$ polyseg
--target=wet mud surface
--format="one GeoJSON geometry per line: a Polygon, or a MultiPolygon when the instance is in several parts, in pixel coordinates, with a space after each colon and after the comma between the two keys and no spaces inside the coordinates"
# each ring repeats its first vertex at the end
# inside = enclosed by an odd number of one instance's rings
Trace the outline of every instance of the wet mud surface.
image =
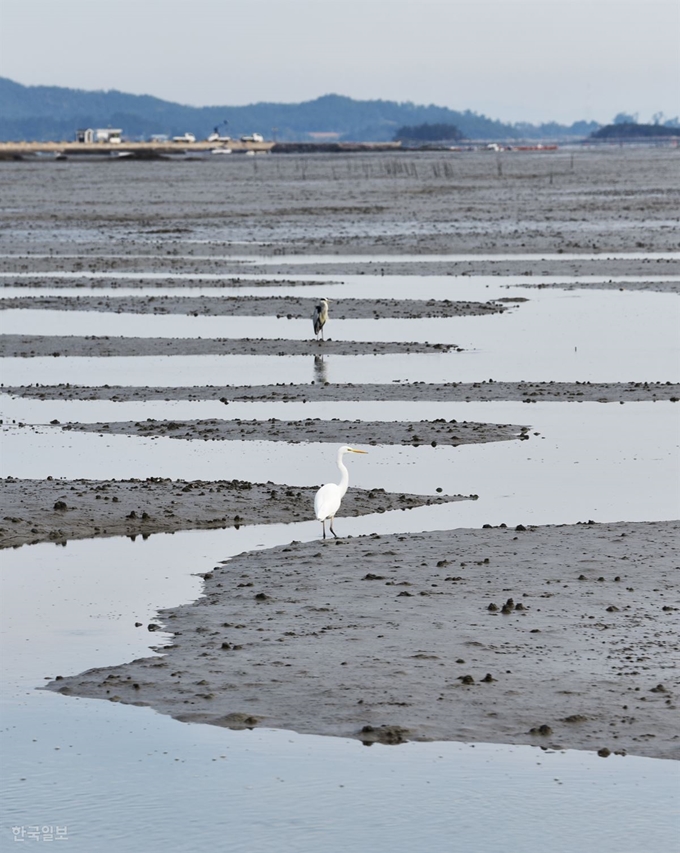
{"type": "MultiPolygon", "coordinates": [[[[676,700],[678,688],[678,522],[622,523],[445,531],[298,543],[246,554],[204,570],[205,594],[191,605],[169,610],[138,630],[171,632],[171,645],[142,660],[54,680],[49,687],[63,693],[147,706],[181,720],[239,728],[265,726],[386,743],[436,739],[530,744],[680,758],[676,700]]],[[[0,267],[2,287],[83,288],[83,297],[24,297],[3,307],[307,317],[323,286],[314,276],[381,275],[522,276],[522,285],[550,286],[554,276],[599,276],[603,281],[558,285],[677,293],[678,285],[658,278],[680,275],[678,224],[680,181],[676,150],[630,149],[499,155],[487,152],[229,159],[229,163],[0,164],[0,267]],[[267,287],[299,285],[298,299],[109,296],[102,287],[267,287]]],[[[313,489],[235,481],[6,480],[2,482],[2,547],[96,536],[140,535],[194,528],[310,519],[313,489]]],[[[627,402],[680,399],[677,383],[488,382],[444,384],[334,385],[330,384],[155,388],[54,385],[1,389],[12,395],[41,399],[283,401],[362,400],[627,402]]],[[[17,335],[9,327],[2,343],[3,356],[402,354],[447,351],[428,344],[77,337],[17,335]]],[[[182,422],[79,425],[88,430],[206,439],[272,439],[325,441],[385,441],[386,424],[323,422],[182,422]]],[[[453,316],[497,313],[504,303],[393,301],[388,287],[380,300],[338,300],[333,316],[453,316]]],[[[392,441],[408,444],[529,437],[525,428],[428,422],[389,424],[392,441]]],[[[390,495],[351,488],[342,512],[359,515],[466,497],[390,495]]]]}
{"type": "MultiPolygon", "coordinates": [[[[84,255],[54,254],[44,257],[28,254],[0,255],[0,287],[54,289],[81,288],[83,292],[122,288],[143,290],[195,287],[208,288],[270,288],[278,286],[308,288],[320,293],[328,283],[341,283],[348,272],[348,262],[342,260],[344,253],[331,251],[338,259],[330,260],[329,255],[309,255],[305,244],[301,244],[292,257],[266,243],[258,248],[262,258],[241,259],[222,253],[236,250],[226,243],[214,247],[212,256],[186,246],[187,257],[158,256],[143,241],[133,249],[147,253],[126,257],[129,246],[116,246],[121,255],[100,258],[101,247],[95,243],[79,245],[78,249],[93,256],[90,263],[81,262],[84,255]],[[313,276],[332,276],[335,280],[314,280],[313,276]],[[306,278],[286,278],[292,272],[306,278]]],[[[488,255],[473,256],[480,250],[472,239],[460,250],[466,254],[465,260],[430,257],[413,248],[416,258],[401,261],[395,249],[384,250],[380,243],[347,247],[352,256],[351,271],[352,275],[431,276],[522,276],[522,286],[541,285],[541,279],[559,276],[584,276],[607,277],[602,288],[615,287],[623,280],[625,289],[660,291],[673,290],[675,285],[657,281],[659,277],[680,275],[680,265],[676,258],[616,258],[602,254],[562,257],[535,258],[524,256],[524,248],[514,260],[511,255],[501,259],[488,255]],[[379,262],[368,258],[375,251],[386,252],[379,262]],[[625,284],[625,277],[636,276],[636,281],[625,284]],[[354,252],[369,256],[364,262],[354,252]]],[[[599,281],[585,286],[600,289],[599,281]]],[[[678,246],[669,241],[670,250],[678,250],[678,246]]]]}
{"type": "Polygon", "coordinates": [[[181,720],[236,728],[262,726],[396,743],[408,740],[487,741],[594,750],[624,751],[655,757],[680,758],[680,742],[674,724],[680,679],[672,661],[678,650],[678,522],[460,530],[300,543],[240,555],[204,573],[205,594],[192,604],[160,612],[158,621],[138,629],[171,631],[170,642],[150,657],[54,680],[47,686],[64,694],[148,706],[181,720]]]}
{"type": "MultiPolygon", "coordinates": [[[[238,274],[239,264],[229,269],[221,258],[226,255],[252,257],[296,254],[381,255],[450,253],[483,254],[650,252],[678,251],[677,216],[680,185],[674,149],[632,149],[540,152],[451,152],[300,156],[235,159],[220,163],[2,164],[4,206],[0,214],[0,249],[13,254],[75,254],[80,268],[112,269],[110,261],[87,255],[165,255],[165,267],[151,257],[147,269],[196,270],[190,256],[215,256],[214,273],[238,274]],[[56,253],[55,233],[61,236],[56,253]]],[[[669,263],[634,259],[616,262],[622,275],[662,273],[669,263]]],[[[118,269],[142,270],[138,259],[118,262],[118,269]]],[[[527,268],[538,274],[551,271],[546,262],[527,268]]],[[[54,259],[48,259],[44,269],[54,269],[54,259]]],[[[610,274],[617,274],[616,266],[606,265],[610,274]]]]}
{"type": "Polygon", "coordinates": [[[388,401],[477,401],[522,401],[528,403],[541,401],[626,402],[665,400],[676,402],[680,400],[680,385],[676,383],[646,382],[612,383],[516,382],[437,383],[350,384],[297,384],[279,385],[151,387],[112,386],[42,385],[3,387],[3,392],[14,396],[44,400],[110,400],[122,402],[137,400],[219,400],[226,404],[230,402],[294,402],[383,400],[388,401]]]}
{"type": "MultiPolygon", "coordinates": [[[[0,525],[0,549],[42,542],[65,543],[69,540],[115,536],[147,536],[158,533],[172,533],[180,530],[237,527],[242,525],[288,523],[309,519],[313,514],[313,503],[316,487],[293,487],[269,482],[263,484],[239,480],[191,481],[151,478],[136,480],[31,480],[7,478],[0,480],[3,516],[0,525]]],[[[476,496],[389,494],[382,489],[364,490],[352,487],[343,499],[342,516],[356,516],[471,499],[476,496]]]]}
{"type": "MultiPolygon", "coordinates": [[[[528,283],[522,286],[539,289],[557,289],[570,291],[587,289],[594,290],[614,290],[623,292],[638,291],[643,291],[665,293],[680,293],[680,281],[627,281],[623,278],[616,281],[584,282],[543,283],[539,284],[528,283]]],[[[677,275],[678,270],[674,267],[673,274],[677,275]]]]}
{"type": "Polygon", "coordinates": [[[44,336],[4,335],[0,338],[0,353],[5,357],[77,356],[111,357],[116,356],[199,355],[311,355],[317,357],[328,355],[373,355],[417,353],[422,354],[434,354],[459,350],[456,345],[390,341],[384,342],[336,341],[328,339],[324,341],[308,340],[236,338],[229,339],[195,338],[145,338],[96,336],[44,336]]]}
{"type": "Polygon", "coordinates": [[[274,418],[265,421],[236,419],[230,420],[211,419],[191,421],[161,421],[155,420],[100,423],[85,423],[63,424],[63,430],[143,436],[164,436],[177,439],[211,441],[232,440],[280,441],[289,443],[328,442],[340,445],[349,442],[355,445],[375,445],[379,444],[419,446],[425,443],[432,446],[469,444],[516,439],[528,439],[528,426],[482,423],[440,419],[432,421],[402,422],[381,422],[311,419],[286,421],[274,418]]]}
{"type": "MultiPolygon", "coordinates": [[[[200,296],[190,297],[148,296],[140,297],[76,296],[33,296],[0,299],[0,309],[44,309],[146,314],[175,314],[200,316],[274,316],[290,319],[311,318],[318,299],[295,297],[238,297],[228,296],[212,297],[200,296]]],[[[397,318],[402,319],[473,316],[502,313],[507,309],[497,301],[481,302],[439,300],[354,299],[339,299],[332,302],[333,319],[360,319],[397,318]]],[[[527,299],[512,300],[521,303],[527,299]]]]}

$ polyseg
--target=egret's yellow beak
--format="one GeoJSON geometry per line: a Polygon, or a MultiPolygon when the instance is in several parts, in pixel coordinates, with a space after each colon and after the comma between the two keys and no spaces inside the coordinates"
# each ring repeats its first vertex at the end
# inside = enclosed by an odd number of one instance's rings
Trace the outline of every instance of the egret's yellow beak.
{"type": "Polygon", "coordinates": [[[359,450],[360,449],[349,448],[350,452],[358,453],[362,454],[366,454],[368,453],[367,451],[359,450]]]}

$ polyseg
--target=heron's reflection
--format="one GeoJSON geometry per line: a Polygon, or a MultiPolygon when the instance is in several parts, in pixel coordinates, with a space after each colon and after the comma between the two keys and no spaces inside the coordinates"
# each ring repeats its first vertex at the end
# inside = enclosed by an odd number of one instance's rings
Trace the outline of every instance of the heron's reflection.
{"type": "Polygon", "coordinates": [[[324,384],[328,382],[327,373],[327,366],[323,355],[318,355],[314,355],[314,381],[318,384],[324,384]]]}

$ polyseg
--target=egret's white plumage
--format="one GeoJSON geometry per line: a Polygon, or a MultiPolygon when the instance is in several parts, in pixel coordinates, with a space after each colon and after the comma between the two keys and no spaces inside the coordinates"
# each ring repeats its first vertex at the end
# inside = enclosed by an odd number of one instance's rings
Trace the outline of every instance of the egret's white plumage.
{"type": "Polygon", "coordinates": [[[368,453],[348,446],[342,446],[338,449],[337,458],[337,465],[341,472],[341,478],[340,483],[328,483],[322,486],[315,495],[314,506],[316,518],[322,522],[323,538],[326,538],[325,520],[330,519],[330,532],[337,538],[333,525],[334,517],[340,507],[342,499],[347,491],[349,482],[349,473],[343,462],[343,456],[347,453],[368,453]]]}
{"type": "Polygon", "coordinates": [[[320,333],[323,341],[323,328],[328,318],[328,299],[322,298],[318,304],[315,307],[313,315],[313,322],[314,334],[318,337],[320,333]]]}

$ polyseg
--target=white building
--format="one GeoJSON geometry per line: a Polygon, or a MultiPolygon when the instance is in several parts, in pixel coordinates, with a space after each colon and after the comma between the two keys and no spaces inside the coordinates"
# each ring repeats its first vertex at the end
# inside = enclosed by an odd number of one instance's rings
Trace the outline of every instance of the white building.
{"type": "Polygon", "coordinates": [[[112,129],[114,128],[98,129],[89,128],[87,129],[79,129],[76,133],[76,141],[80,143],[92,144],[95,143],[106,143],[119,144],[122,140],[122,129],[112,129]]]}

